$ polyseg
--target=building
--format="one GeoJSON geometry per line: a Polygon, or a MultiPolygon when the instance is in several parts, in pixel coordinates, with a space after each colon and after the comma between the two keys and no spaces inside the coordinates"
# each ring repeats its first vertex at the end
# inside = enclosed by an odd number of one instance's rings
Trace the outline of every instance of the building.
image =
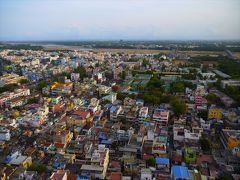
{"type": "Polygon", "coordinates": [[[235,86],[239,87],[240,85],[240,80],[222,80],[221,83],[221,87],[224,88],[227,86],[235,86]]]}
{"type": "Polygon", "coordinates": [[[215,119],[220,120],[222,118],[222,114],[223,110],[220,108],[215,107],[217,106],[211,106],[208,111],[208,119],[215,119]]]}
{"type": "Polygon", "coordinates": [[[157,122],[155,123],[161,126],[167,126],[169,117],[169,111],[164,109],[158,109],[158,108],[154,110],[153,117],[153,121],[157,122]]]}
{"type": "Polygon", "coordinates": [[[73,135],[70,131],[66,130],[57,130],[57,133],[56,131],[53,137],[54,143],[55,145],[59,145],[60,144],[64,146],[62,147],[66,147],[66,146],[71,140],[73,136],[73,135]]]}
{"type": "Polygon", "coordinates": [[[27,103],[27,99],[20,97],[16,97],[18,98],[12,99],[10,100],[5,103],[6,106],[11,108],[18,107],[22,106],[27,103]]]}
{"type": "Polygon", "coordinates": [[[112,103],[116,101],[117,99],[117,93],[111,93],[103,97],[102,98],[103,101],[106,100],[112,103]]]}
{"type": "Polygon", "coordinates": [[[120,80],[121,79],[122,71],[123,73],[123,69],[120,65],[120,67],[114,69],[113,72],[113,78],[116,80],[120,80]]]}
{"type": "Polygon", "coordinates": [[[68,116],[64,117],[67,119],[67,123],[69,127],[73,126],[73,125],[82,127],[88,123],[90,123],[93,119],[89,111],[80,110],[76,110],[78,111],[75,111],[68,116]]]}
{"type": "Polygon", "coordinates": [[[58,170],[57,172],[53,172],[50,178],[50,180],[90,180],[86,178],[80,178],[77,174],[73,174],[68,170],[58,170]]]}
{"type": "Polygon", "coordinates": [[[9,141],[11,137],[10,130],[5,128],[6,127],[1,127],[0,125],[0,141],[9,141]]]}
{"type": "Polygon", "coordinates": [[[195,106],[202,106],[203,102],[203,97],[201,96],[197,96],[196,94],[195,99],[195,106]]]}
{"type": "Polygon", "coordinates": [[[0,95],[0,106],[4,105],[6,102],[19,97],[28,96],[30,95],[30,89],[24,88],[20,89],[17,89],[12,92],[5,92],[0,95]]]}
{"type": "Polygon", "coordinates": [[[16,152],[7,156],[4,163],[9,164],[15,166],[22,166],[26,169],[32,165],[32,158],[27,156],[23,156],[19,151],[16,151],[16,152]]]}
{"type": "Polygon", "coordinates": [[[152,153],[155,154],[166,154],[167,150],[167,137],[163,136],[158,136],[154,138],[152,148],[152,153]]]}
{"type": "Polygon", "coordinates": [[[73,88],[73,84],[71,82],[65,83],[60,83],[56,82],[52,85],[51,86],[51,94],[53,95],[66,94],[70,94],[73,88]]]}
{"type": "Polygon", "coordinates": [[[96,98],[91,98],[90,103],[88,107],[89,110],[94,113],[98,110],[99,110],[99,100],[96,98]]]}
{"type": "Polygon", "coordinates": [[[91,178],[95,179],[99,178],[100,179],[105,179],[107,171],[107,169],[109,162],[109,149],[104,146],[106,145],[98,145],[98,149],[95,149],[92,155],[91,156],[90,164],[83,164],[81,168],[81,174],[82,176],[91,178]]]}
{"type": "Polygon", "coordinates": [[[169,158],[167,158],[158,157],[154,159],[157,161],[156,162],[156,166],[158,170],[162,170],[164,172],[169,172],[170,170],[170,162],[169,158]]]}
{"type": "Polygon", "coordinates": [[[115,121],[116,121],[118,116],[123,110],[122,106],[112,106],[110,109],[110,120],[115,121]]]}
{"type": "Polygon", "coordinates": [[[100,96],[106,94],[110,93],[111,91],[111,87],[100,85],[102,86],[98,87],[99,94],[100,96]]]}
{"type": "Polygon", "coordinates": [[[182,179],[189,180],[191,179],[190,174],[187,167],[183,166],[179,166],[176,165],[172,166],[171,171],[171,180],[178,180],[182,179]]]}
{"type": "Polygon", "coordinates": [[[78,81],[80,78],[80,74],[78,73],[71,73],[71,81],[78,81]]]}
{"type": "Polygon", "coordinates": [[[226,79],[229,78],[231,78],[231,76],[229,76],[229,75],[222,72],[218,70],[213,70],[213,72],[214,72],[219,76],[226,79]]]}
{"type": "Polygon", "coordinates": [[[141,178],[139,179],[144,180],[152,180],[152,173],[150,169],[144,168],[142,169],[141,170],[141,178]]]}
{"type": "Polygon", "coordinates": [[[2,86],[12,84],[16,84],[20,82],[21,80],[25,80],[27,79],[23,76],[20,76],[16,74],[5,74],[2,76],[0,76],[0,84],[2,84],[2,86]]]}
{"type": "Polygon", "coordinates": [[[141,107],[139,111],[138,119],[141,121],[142,120],[146,120],[144,119],[148,118],[148,107],[141,107]]]}
{"type": "Polygon", "coordinates": [[[226,149],[231,149],[231,150],[235,148],[235,147],[239,147],[240,145],[240,130],[236,130],[222,129],[221,133],[220,134],[220,139],[223,145],[226,149]]]}

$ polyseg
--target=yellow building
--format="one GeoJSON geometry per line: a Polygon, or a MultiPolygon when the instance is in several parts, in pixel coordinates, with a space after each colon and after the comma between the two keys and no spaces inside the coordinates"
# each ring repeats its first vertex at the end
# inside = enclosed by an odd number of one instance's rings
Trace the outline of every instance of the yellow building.
{"type": "Polygon", "coordinates": [[[25,80],[27,79],[23,76],[20,76],[16,74],[12,73],[13,74],[5,74],[2,76],[0,76],[0,81],[5,82],[2,84],[7,85],[12,84],[16,84],[20,82],[21,80],[25,80]]]}
{"type": "Polygon", "coordinates": [[[232,149],[236,147],[240,146],[240,139],[235,136],[230,136],[228,139],[228,144],[227,144],[229,149],[232,149]]]}
{"type": "Polygon", "coordinates": [[[22,164],[25,169],[29,168],[32,164],[32,159],[33,158],[29,157],[23,161],[22,164]]]}
{"type": "Polygon", "coordinates": [[[221,119],[222,117],[222,109],[214,107],[213,107],[209,109],[208,114],[208,119],[221,119]]]}

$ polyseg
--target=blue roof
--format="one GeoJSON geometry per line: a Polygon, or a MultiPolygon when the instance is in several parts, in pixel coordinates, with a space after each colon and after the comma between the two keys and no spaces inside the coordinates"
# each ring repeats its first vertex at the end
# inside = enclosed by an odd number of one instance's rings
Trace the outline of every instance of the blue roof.
{"type": "Polygon", "coordinates": [[[112,106],[112,104],[107,104],[103,107],[107,108],[111,108],[112,106]]]}
{"type": "Polygon", "coordinates": [[[104,128],[101,126],[96,126],[96,128],[104,128]]]}
{"type": "Polygon", "coordinates": [[[80,178],[78,175],[77,180],[90,180],[87,178],[80,178]]]}
{"type": "Polygon", "coordinates": [[[100,144],[102,144],[111,145],[112,143],[112,141],[108,140],[102,140],[100,144]]]}
{"type": "Polygon", "coordinates": [[[106,140],[107,139],[107,135],[103,132],[100,132],[99,135],[99,139],[105,139],[106,140]]]}
{"type": "Polygon", "coordinates": [[[53,164],[53,167],[59,167],[60,165],[61,164],[55,161],[53,164]]]}
{"type": "Polygon", "coordinates": [[[111,113],[115,112],[117,109],[117,107],[116,106],[112,106],[110,110],[111,113]]]}
{"type": "Polygon", "coordinates": [[[162,158],[158,157],[154,159],[156,159],[156,164],[159,165],[169,165],[169,159],[167,158],[162,158]]]}
{"type": "Polygon", "coordinates": [[[9,155],[5,158],[4,163],[9,163],[12,159],[13,158],[9,155]]]}
{"type": "Polygon", "coordinates": [[[185,179],[190,179],[190,175],[188,171],[188,168],[184,166],[172,166],[172,173],[174,174],[174,178],[185,179]]]}

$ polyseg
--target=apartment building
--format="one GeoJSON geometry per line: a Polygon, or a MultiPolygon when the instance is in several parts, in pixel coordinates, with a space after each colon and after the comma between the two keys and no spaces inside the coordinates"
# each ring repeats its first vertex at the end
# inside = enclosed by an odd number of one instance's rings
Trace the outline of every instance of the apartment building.
{"type": "Polygon", "coordinates": [[[15,91],[11,92],[5,92],[0,95],[0,106],[4,105],[5,102],[6,104],[6,102],[19,97],[28,96],[30,95],[30,89],[24,88],[20,89],[16,89],[15,91]]]}
{"type": "Polygon", "coordinates": [[[25,80],[26,78],[24,76],[20,76],[16,74],[12,73],[13,74],[5,74],[2,76],[0,76],[0,87],[3,87],[4,85],[15,84],[19,83],[21,80],[25,80]]]}
{"type": "Polygon", "coordinates": [[[167,126],[169,117],[169,111],[164,109],[160,109],[158,108],[154,110],[153,116],[152,120],[153,118],[153,121],[157,122],[155,123],[161,126],[167,126]]]}

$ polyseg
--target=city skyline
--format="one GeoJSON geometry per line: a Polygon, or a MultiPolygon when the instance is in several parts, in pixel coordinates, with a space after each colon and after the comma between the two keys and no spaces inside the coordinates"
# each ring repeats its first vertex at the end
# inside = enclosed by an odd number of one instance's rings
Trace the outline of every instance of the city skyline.
{"type": "Polygon", "coordinates": [[[110,0],[104,0],[100,1],[94,0],[87,1],[83,0],[78,1],[74,0],[67,1],[63,0],[59,0],[41,1],[37,0],[31,1],[29,0],[13,1],[0,0],[0,41],[45,41],[100,40],[117,40],[121,39],[126,40],[240,40],[240,12],[238,11],[240,7],[240,2],[236,0],[204,0],[200,2],[193,0],[188,0],[177,1],[175,0],[165,1],[149,0],[151,1],[142,0],[138,1],[134,0],[117,2],[110,0]]]}

